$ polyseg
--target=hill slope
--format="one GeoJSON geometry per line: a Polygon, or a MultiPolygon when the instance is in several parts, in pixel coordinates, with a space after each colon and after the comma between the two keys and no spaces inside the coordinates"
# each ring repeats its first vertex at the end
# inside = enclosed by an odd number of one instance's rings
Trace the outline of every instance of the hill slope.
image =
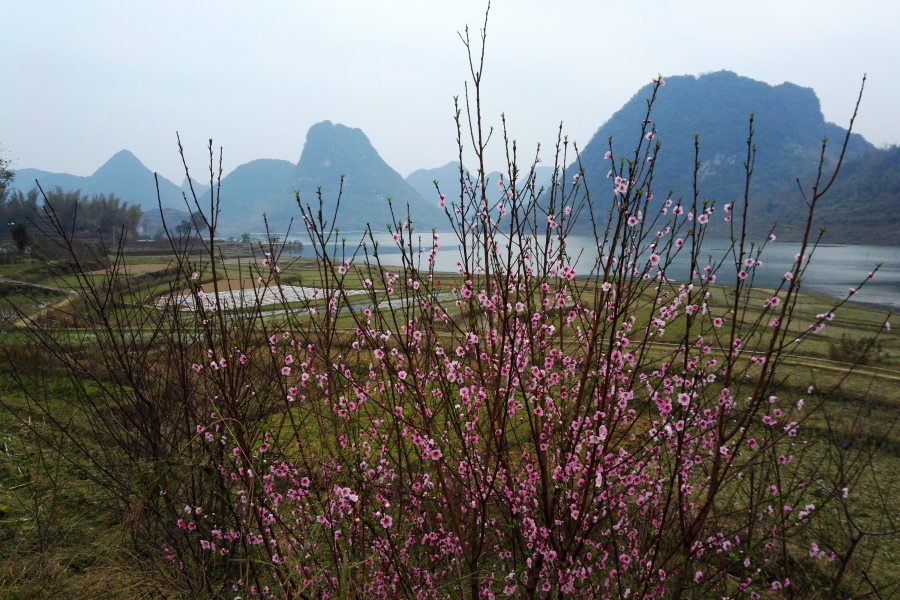
{"type": "Polygon", "coordinates": [[[437,201],[437,192],[433,181],[438,181],[443,193],[448,196],[457,196],[459,188],[460,170],[458,161],[451,161],[440,167],[429,169],[422,168],[415,171],[406,177],[405,181],[419,193],[425,199],[437,201]]]}
{"type": "MultiPolygon", "coordinates": [[[[408,203],[417,226],[428,228],[440,225],[444,217],[434,203],[428,202],[381,158],[362,131],[326,121],[310,127],[300,160],[297,164],[284,160],[260,159],[239,166],[222,179],[220,189],[219,235],[234,235],[249,231],[256,233],[264,231],[263,212],[267,215],[270,231],[277,235],[285,233],[294,219],[293,234],[306,235],[296,224],[300,216],[294,191],[298,189],[304,202],[316,203],[316,187],[322,185],[327,214],[332,214],[341,174],[345,174],[344,189],[338,223],[343,231],[362,230],[369,222],[376,231],[382,231],[391,219],[386,198],[392,197],[397,218],[406,221],[408,203]]],[[[141,205],[153,225],[158,221],[156,184],[152,172],[129,151],[123,150],[113,156],[93,174],[87,177],[24,168],[16,172],[15,186],[24,191],[30,190],[36,178],[47,191],[59,186],[65,190],[80,190],[85,195],[114,193],[126,202],[141,205]]],[[[193,206],[187,179],[179,186],[160,176],[159,183],[163,207],[182,211],[186,209],[182,194],[186,193],[193,206]]],[[[209,206],[210,186],[194,181],[194,190],[203,209],[209,206]]]]}
{"type": "MultiPolygon", "coordinates": [[[[288,161],[273,159],[258,159],[239,166],[222,179],[220,191],[221,210],[220,217],[220,232],[238,234],[247,231],[260,232],[264,230],[263,212],[267,214],[270,229],[273,233],[282,234],[286,231],[291,217],[296,219],[299,215],[295,202],[291,184],[296,165],[288,161]]],[[[202,207],[208,206],[209,190],[207,185],[203,197],[198,196],[202,207]]]]}
{"type": "MultiPolygon", "coordinates": [[[[900,238],[900,213],[896,210],[900,199],[900,147],[895,146],[884,149],[873,149],[862,153],[845,162],[834,184],[818,202],[813,223],[813,234],[817,235],[820,227],[828,227],[823,241],[834,243],[884,244],[897,245],[900,238]]],[[[800,239],[806,226],[804,201],[795,184],[771,195],[771,201],[762,205],[759,215],[754,217],[754,221],[769,222],[778,221],[779,239],[790,240],[800,239]]],[[[815,172],[809,168],[800,180],[808,190],[814,180],[815,172]]]]}
{"type": "MultiPolygon", "coordinates": [[[[394,214],[397,220],[406,220],[408,203],[416,227],[425,228],[441,225],[444,217],[434,202],[428,202],[380,157],[362,130],[326,121],[314,125],[308,131],[305,144],[292,181],[293,189],[299,192],[302,204],[308,204],[317,210],[318,205],[317,188],[321,186],[325,218],[329,221],[336,205],[341,175],[345,175],[337,223],[343,231],[362,231],[369,223],[375,232],[384,231],[385,226],[393,221],[387,199],[392,198],[394,214]]],[[[292,202],[292,215],[297,209],[292,202]]]]}
{"type": "MultiPolygon", "coordinates": [[[[34,183],[36,179],[45,191],[57,187],[67,190],[81,190],[83,195],[106,194],[114,193],[129,204],[139,204],[145,212],[156,211],[158,206],[156,185],[153,172],[128,150],[122,150],[114,155],[92,175],[86,177],[62,173],[53,173],[36,169],[23,169],[16,171],[15,187],[25,192],[35,187],[34,183]]],[[[164,208],[184,209],[184,204],[180,189],[176,184],[161,176],[159,177],[160,197],[164,208]]]]}
{"type": "MultiPolygon", "coordinates": [[[[699,134],[701,165],[698,178],[701,197],[729,201],[741,196],[743,188],[743,163],[747,152],[748,118],[754,112],[755,143],[757,148],[754,187],[758,200],[764,203],[767,213],[775,210],[774,203],[782,192],[817,163],[823,136],[833,140],[826,155],[828,164],[834,162],[846,131],[837,125],[825,121],[814,90],[787,83],[773,86],[725,71],[698,76],[678,76],[667,78],[665,87],[660,87],[651,117],[658,130],[657,138],[662,144],[655,169],[654,186],[657,198],[673,187],[675,196],[691,196],[694,155],[694,134],[699,134]]],[[[601,189],[600,201],[609,205],[604,181],[611,164],[605,157],[612,136],[613,157],[632,157],[647,108],[646,100],[652,95],[652,85],[642,88],[598,130],[581,152],[581,160],[594,193],[601,189]]],[[[848,157],[874,149],[862,136],[853,133],[848,148],[848,157]]]]}
{"type": "MultiPolygon", "coordinates": [[[[455,201],[458,196],[460,172],[458,161],[452,161],[440,167],[429,169],[418,169],[406,177],[406,181],[425,198],[437,200],[437,192],[434,185],[434,181],[438,181],[441,191],[449,198],[455,201]]],[[[549,188],[553,167],[538,165],[535,169],[535,186],[549,188]]],[[[509,179],[508,174],[493,170],[486,175],[489,187],[493,191],[497,182],[502,176],[505,182],[509,179]]],[[[530,173],[526,168],[522,167],[522,171],[519,175],[520,186],[530,173]]],[[[477,179],[477,173],[469,173],[473,180],[477,179]]],[[[468,173],[468,169],[463,170],[468,173]]]]}

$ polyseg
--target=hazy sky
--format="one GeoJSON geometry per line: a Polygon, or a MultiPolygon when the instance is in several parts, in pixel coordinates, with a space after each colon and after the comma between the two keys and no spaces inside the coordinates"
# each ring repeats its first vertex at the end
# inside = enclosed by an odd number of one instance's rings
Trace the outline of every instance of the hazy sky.
{"type": "MultiPolygon", "coordinates": [[[[308,126],[326,119],[362,129],[385,160],[404,176],[418,168],[439,166],[456,157],[452,97],[462,93],[468,69],[464,49],[456,33],[468,25],[476,37],[487,5],[483,0],[355,0],[258,2],[155,0],[54,2],[0,0],[0,53],[3,65],[0,98],[0,146],[16,166],[89,175],[119,149],[130,149],[151,169],[179,183],[183,178],[174,132],[180,131],[194,175],[203,173],[206,140],[225,147],[224,171],[259,157],[298,161],[308,126]]],[[[900,142],[900,34],[900,2],[893,0],[619,1],[589,0],[494,0],[489,21],[484,93],[487,122],[499,126],[499,114],[505,111],[512,136],[530,150],[535,142],[553,143],[560,120],[571,138],[584,145],[600,125],[656,74],[696,74],[725,69],[773,84],[789,81],[816,90],[826,119],[846,126],[864,71],[870,76],[856,130],[876,145],[900,142]]],[[[501,167],[498,136],[490,168],[501,167]]]]}

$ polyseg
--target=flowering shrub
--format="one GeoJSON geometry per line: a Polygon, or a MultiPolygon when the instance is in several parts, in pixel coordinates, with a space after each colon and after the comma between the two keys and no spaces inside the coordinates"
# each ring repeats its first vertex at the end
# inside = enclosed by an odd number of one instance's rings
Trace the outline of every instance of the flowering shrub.
{"type": "MultiPolygon", "coordinates": [[[[199,419],[191,453],[207,456],[215,470],[221,515],[187,505],[184,513],[202,512],[202,526],[178,519],[185,537],[228,570],[233,588],[272,597],[574,597],[755,596],[790,587],[791,564],[785,558],[823,502],[807,493],[802,463],[808,447],[799,435],[807,413],[800,398],[779,398],[776,372],[784,351],[825,325],[832,315],[823,315],[797,338],[789,326],[805,266],[800,257],[753,322],[739,318],[751,300],[753,275],[769,241],[754,245],[732,224],[735,246],[720,260],[701,260],[701,244],[715,215],[715,202],[669,197],[653,204],[653,158],[660,149],[650,117],[653,95],[632,161],[610,159],[613,205],[605,224],[593,210],[584,172],[565,187],[566,169],[558,169],[551,191],[535,190],[533,167],[520,184],[516,164],[493,195],[483,175],[462,174],[458,198],[448,206],[440,189],[434,194],[447,213],[461,256],[456,277],[442,277],[432,269],[441,245],[438,233],[416,238],[411,218],[397,221],[393,239],[404,260],[398,270],[381,265],[372,235],[354,248],[334,248],[334,233],[314,207],[300,207],[317,255],[321,285],[297,308],[285,304],[286,319],[259,332],[264,343],[239,348],[228,342],[229,316],[200,310],[210,350],[194,364],[199,394],[212,399],[213,413],[199,419]],[[601,256],[580,275],[565,240],[578,216],[592,220],[601,256]],[[256,440],[243,433],[238,407],[254,394],[264,394],[274,416],[256,440]],[[690,253],[691,281],[669,282],[665,271],[680,252],[690,253]],[[717,278],[731,282],[729,308],[713,310],[708,302],[717,278]],[[365,293],[365,303],[347,293],[354,272],[365,293]],[[679,331],[676,344],[658,342],[668,328],[679,331]]],[[[267,253],[259,278],[266,285],[280,285],[277,253],[267,253]]],[[[754,159],[752,119],[746,158],[748,186],[754,159]]],[[[566,144],[560,144],[556,162],[565,164],[566,144]]],[[[844,497],[837,487],[823,501],[844,497]]]]}
{"type": "MultiPolygon", "coordinates": [[[[205,260],[197,261],[172,237],[181,276],[171,292],[187,287],[192,311],[175,301],[156,309],[150,340],[123,337],[137,322],[97,319],[105,360],[118,385],[107,434],[134,471],[97,476],[140,507],[142,525],[162,551],[169,576],[190,594],[275,598],[601,598],[758,597],[793,593],[798,562],[818,562],[836,590],[845,572],[827,565],[851,559],[809,542],[819,512],[844,505],[852,492],[842,470],[828,483],[804,438],[804,423],[820,401],[810,386],[805,400],[777,374],[786,352],[826,325],[833,315],[825,313],[799,331],[793,319],[801,281],[817,242],[807,231],[802,250],[780,286],[761,301],[752,281],[770,240],[752,244],[743,231],[754,160],[752,118],[747,143],[747,191],[738,210],[693,196],[654,195],[654,166],[661,148],[651,116],[659,78],[629,159],[616,158],[610,142],[608,181],[558,167],[549,190],[536,189],[534,167],[520,172],[514,143],[508,144],[509,169],[494,193],[485,176],[480,111],[481,67],[473,67],[476,101],[469,123],[479,171],[460,174],[459,190],[435,189],[434,201],[446,212],[460,256],[457,274],[436,274],[433,264],[445,241],[432,231],[421,237],[408,213],[390,226],[403,265],[383,266],[373,234],[349,247],[323,215],[323,201],[299,206],[317,258],[317,280],[293,303],[283,293],[279,311],[261,308],[266,291],[283,289],[283,257],[277,244],[267,243],[252,275],[258,286],[251,298],[226,304],[223,283],[232,275],[216,255],[216,202],[206,212],[205,260]],[[577,220],[589,220],[600,257],[591,264],[581,263],[566,243],[577,220]],[[702,241],[715,223],[727,223],[734,242],[727,255],[704,259],[702,241]],[[690,258],[690,280],[672,282],[666,272],[680,254],[690,258]],[[117,434],[121,415],[133,417],[117,434]],[[595,198],[611,199],[607,213],[595,198]],[[825,493],[810,492],[811,477],[825,493]]],[[[102,317],[111,310],[100,295],[87,296],[87,309],[102,317]]],[[[558,141],[554,164],[566,165],[570,144],[558,141]]],[[[827,182],[811,190],[809,220],[827,182]]],[[[462,157],[463,112],[456,110],[462,157]]]]}

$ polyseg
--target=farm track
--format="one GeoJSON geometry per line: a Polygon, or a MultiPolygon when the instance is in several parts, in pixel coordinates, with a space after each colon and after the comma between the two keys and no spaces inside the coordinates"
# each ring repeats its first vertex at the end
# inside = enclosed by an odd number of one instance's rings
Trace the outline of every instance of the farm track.
{"type": "Polygon", "coordinates": [[[24,317],[16,319],[12,324],[13,328],[27,327],[29,323],[25,320],[32,321],[52,309],[58,309],[69,303],[72,296],[77,295],[77,291],[73,289],[69,289],[42,285],[42,284],[23,282],[0,277],[0,283],[9,283],[49,291],[55,293],[63,293],[66,297],[52,304],[43,306],[38,310],[24,317]]]}
{"type": "MultiPolygon", "coordinates": [[[[900,370],[895,370],[879,367],[860,365],[811,356],[787,354],[783,356],[785,363],[792,363],[811,368],[839,372],[846,372],[851,367],[856,374],[865,374],[879,377],[888,380],[900,382],[900,370]]],[[[679,344],[660,342],[649,342],[651,346],[679,347],[679,344]]],[[[759,351],[748,351],[743,354],[763,355],[766,353],[759,351]]],[[[343,328],[339,331],[352,332],[356,329],[343,328]]],[[[449,333],[442,332],[435,335],[448,337],[449,333]]]]}
{"type": "MultiPolygon", "coordinates": [[[[896,370],[844,362],[817,357],[791,354],[785,354],[783,357],[785,363],[793,363],[817,369],[823,369],[831,371],[844,372],[851,368],[858,374],[867,374],[894,381],[900,381],[900,371],[896,370]]],[[[659,342],[651,342],[651,344],[665,346],[676,347],[679,345],[659,342]]],[[[744,354],[763,355],[766,353],[759,351],[748,351],[744,354]]]]}
{"type": "Polygon", "coordinates": [[[55,293],[63,293],[68,295],[72,295],[78,293],[73,289],[61,288],[34,283],[24,282],[16,280],[0,277],[0,283],[9,283],[17,285],[29,287],[46,290],[55,293]]]}

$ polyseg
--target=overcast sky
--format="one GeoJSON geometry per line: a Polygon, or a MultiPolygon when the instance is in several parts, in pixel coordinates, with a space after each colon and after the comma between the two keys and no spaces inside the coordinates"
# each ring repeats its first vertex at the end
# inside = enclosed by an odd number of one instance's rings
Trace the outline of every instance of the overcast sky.
{"type": "MultiPolygon", "coordinates": [[[[53,2],[0,0],[0,54],[3,64],[0,97],[0,146],[16,166],[89,175],[118,150],[129,148],[151,169],[179,183],[183,178],[174,132],[181,132],[193,173],[201,174],[207,139],[224,148],[225,172],[256,158],[299,159],[308,126],[325,119],[362,129],[385,160],[404,176],[418,168],[437,167],[456,157],[452,97],[462,93],[467,74],[465,51],[457,35],[468,23],[475,36],[484,18],[484,0],[355,0],[256,2],[161,0],[53,2]]],[[[697,74],[724,69],[775,85],[787,81],[816,90],[826,119],[846,126],[864,72],[870,75],[856,129],[875,145],[900,143],[900,3],[895,0],[830,0],[682,1],[494,0],[489,20],[484,94],[487,122],[499,126],[499,114],[505,111],[512,136],[525,146],[554,142],[560,120],[571,138],[584,145],[600,125],[655,75],[697,74]]],[[[501,167],[501,154],[494,152],[490,168],[501,167]]]]}

